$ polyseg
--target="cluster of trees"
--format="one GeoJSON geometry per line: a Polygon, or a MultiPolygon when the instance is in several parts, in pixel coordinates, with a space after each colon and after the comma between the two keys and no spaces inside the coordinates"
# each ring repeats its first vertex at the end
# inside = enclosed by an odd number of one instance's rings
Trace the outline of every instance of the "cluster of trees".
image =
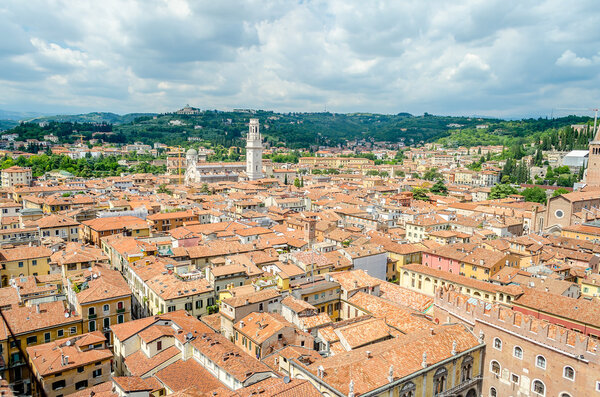
{"type": "Polygon", "coordinates": [[[0,169],[5,169],[15,165],[23,167],[31,167],[33,177],[39,177],[50,171],[63,170],[79,177],[98,177],[117,176],[124,172],[147,173],[163,173],[167,171],[165,166],[157,167],[143,161],[133,167],[129,168],[118,163],[119,158],[115,156],[101,156],[97,158],[88,157],[76,160],[64,155],[57,155],[44,154],[30,157],[19,156],[16,160],[9,157],[5,156],[0,164],[0,169]]]}
{"type": "Polygon", "coordinates": [[[331,168],[328,169],[314,169],[310,172],[314,175],[323,175],[321,174],[327,175],[332,174],[336,175],[341,173],[339,169],[331,168]]]}

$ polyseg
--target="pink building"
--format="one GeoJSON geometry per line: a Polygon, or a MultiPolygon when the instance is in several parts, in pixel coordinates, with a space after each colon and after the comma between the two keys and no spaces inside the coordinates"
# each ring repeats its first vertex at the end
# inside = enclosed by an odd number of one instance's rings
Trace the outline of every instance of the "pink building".
{"type": "Polygon", "coordinates": [[[467,256],[469,252],[463,252],[452,247],[448,246],[442,246],[442,247],[430,250],[424,251],[422,257],[422,264],[433,269],[440,270],[456,274],[460,274],[460,264],[463,258],[467,256]]]}

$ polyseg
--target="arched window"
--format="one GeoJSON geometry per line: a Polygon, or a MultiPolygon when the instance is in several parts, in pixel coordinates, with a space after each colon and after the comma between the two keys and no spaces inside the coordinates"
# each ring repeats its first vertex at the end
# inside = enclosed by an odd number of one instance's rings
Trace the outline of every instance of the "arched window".
{"type": "Polygon", "coordinates": [[[412,382],[407,382],[407,383],[403,385],[400,391],[400,397],[415,397],[416,385],[412,382]]]}
{"type": "Polygon", "coordinates": [[[502,350],[502,343],[501,339],[496,337],[493,342],[494,348],[499,349],[497,350],[502,350]]]}
{"type": "Polygon", "coordinates": [[[521,347],[517,346],[515,346],[513,351],[513,355],[515,358],[522,359],[523,357],[523,351],[521,347]]]}
{"type": "Polygon", "coordinates": [[[495,374],[495,375],[500,376],[501,369],[500,364],[496,361],[494,360],[490,362],[490,371],[495,374]]]}
{"type": "Polygon", "coordinates": [[[540,396],[545,396],[545,386],[543,382],[537,379],[533,381],[532,386],[532,392],[540,396]]]}
{"type": "Polygon", "coordinates": [[[574,380],[575,374],[575,372],[573,368],[569,366],[565,366],[563,369],[563,377],[570,380],[574,380]]]}
{"type": "Polygon", "coordinates": [[[465,382],[471,379],[472,379],[472,374],[473,360],[472,356],[467,356],[463,361],[461,368],[461,382],[465,382]]]}
{"type": "Polygon", "coordinates": [[[559,397],[570,397],[572,396],[568,393],[564,392],[560,394],[559,397]]]}
{"type": "Polygon", "coordinates": [[[497,392],[495,388],[491,386],[489,396],[492,397],[497,397],[497,392]]]}
{"type": "Polygon", "coordinates": [[[536,366],[539,368],[546,369],[546,360],[544,356],[540,355],[539,354],[536,358],[536,366]]]}
{"type": "Polygon", "coordinates": [[[437,370],[434,375],[434,381],[433,379],[434,387],[434,395],[442,393],[445,390],[448,372],[446,368],[442,367],[437,370]]]}

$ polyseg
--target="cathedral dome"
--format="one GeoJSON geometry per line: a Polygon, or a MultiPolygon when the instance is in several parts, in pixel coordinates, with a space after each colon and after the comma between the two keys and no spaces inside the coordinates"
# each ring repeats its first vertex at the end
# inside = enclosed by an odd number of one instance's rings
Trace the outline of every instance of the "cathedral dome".
{"type": "Polygon", "coordinates": [[[186,157],[198,156],[198,152],[194,149],[189,149],[186,153],[186,157]]]}

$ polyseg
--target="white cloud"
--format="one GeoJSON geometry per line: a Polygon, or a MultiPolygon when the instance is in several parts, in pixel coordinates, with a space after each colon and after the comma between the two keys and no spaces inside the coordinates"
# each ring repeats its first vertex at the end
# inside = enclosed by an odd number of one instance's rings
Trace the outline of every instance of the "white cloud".
{"type": "Polygon", "coordinates": [[[557,59],[556,64],[560,66],[575,67],[585,67],[590,66],[598,60],[597,56],[594,60],[588,58],[582,57],[578,57],[572,50],[567,50],[557,59]]]}
{"type": "Polygon", "coordinates": [[[588,52],[600,44],[600,30],[595,29],[600,12],[592,0],[577,2],[566,9],[560,0],[545,0],[534,5],[504,0],[460,0],[455,2],[410,0],[377,2],[366,8],[359,0],[318,0],[295,2],[280,0],[198,0],[127,0],[83,1],[5,0],[0,6],[0,92],[11,92],[0,98],[0,107],[28,110],[80,111],[105,110],[120,112],[139,111],[170,111],[186,103],[205,108],[245,107],[308,111],[322,110],[325,105],[333,111],[426,112],[448,114],[547,115],[549,103],[567,107],[591,106],[584,102],[599,95],[600,77],[589,66],[600,64],[600,57],[588,52]]]}

